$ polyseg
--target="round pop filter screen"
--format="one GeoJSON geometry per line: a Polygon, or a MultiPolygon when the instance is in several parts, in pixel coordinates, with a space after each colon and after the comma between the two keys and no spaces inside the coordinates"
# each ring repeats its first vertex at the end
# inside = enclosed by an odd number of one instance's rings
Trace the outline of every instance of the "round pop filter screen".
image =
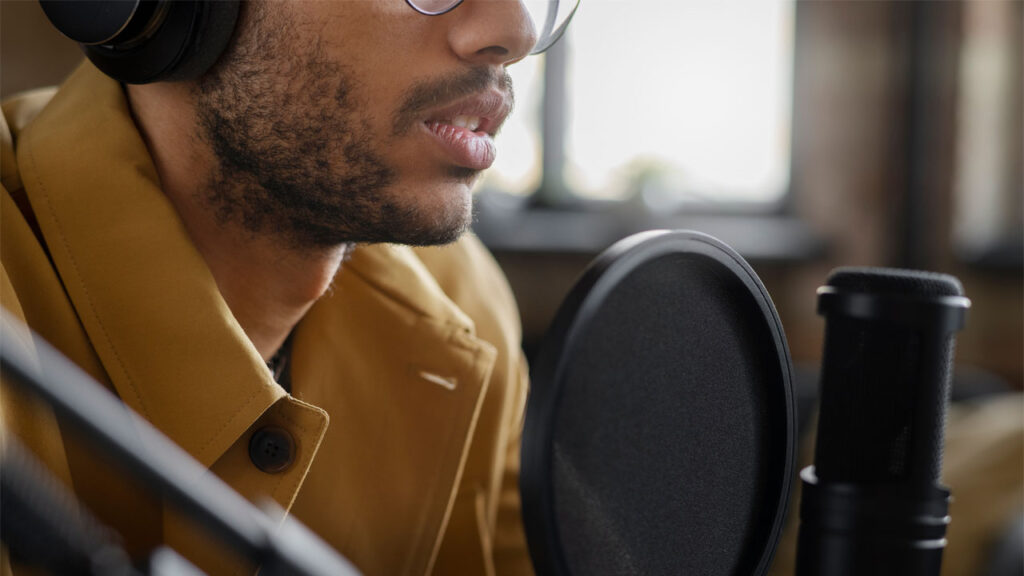
{"type": "Polygon", "coordinates": [[[594,262],[565,300],[535,360],[522,445],[521,493],[527,539],[536,570],[542,575],[758,575],[766,573],[781,529],[794,462],[795,421],[789,352],[778,317],[765,289],[747,263],[725,244],[698,232],[647,232],[619,242],[594,262]]]}

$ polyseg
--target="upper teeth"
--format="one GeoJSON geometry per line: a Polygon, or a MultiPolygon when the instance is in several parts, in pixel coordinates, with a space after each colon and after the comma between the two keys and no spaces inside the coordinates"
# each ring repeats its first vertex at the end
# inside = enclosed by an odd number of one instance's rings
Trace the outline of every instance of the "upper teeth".
{"type": "Polygon", "coordinates": [[[480,117],[460,115],[453,118],[451,124],[456,127],[465,128],[471,131],[476,131],[481,123],[480,117]]]}

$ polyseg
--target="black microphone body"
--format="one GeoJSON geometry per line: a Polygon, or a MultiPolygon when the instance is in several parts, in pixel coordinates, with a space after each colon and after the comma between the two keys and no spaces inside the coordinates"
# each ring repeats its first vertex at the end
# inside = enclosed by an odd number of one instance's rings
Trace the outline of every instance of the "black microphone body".
{"type": "Polygon", "coordinates": [[[940,484],[945,415],[948,402],[955,332],[962,328],[969,303],[955,277],[933,273],[890,269],[846,268],[834,271],[818,293],[818,312],[827,318],[821,381],[821,403],[814,465],[801,471],[803,487],[796,576],[939,576],[945,540],[950,492],[940,484]]]}

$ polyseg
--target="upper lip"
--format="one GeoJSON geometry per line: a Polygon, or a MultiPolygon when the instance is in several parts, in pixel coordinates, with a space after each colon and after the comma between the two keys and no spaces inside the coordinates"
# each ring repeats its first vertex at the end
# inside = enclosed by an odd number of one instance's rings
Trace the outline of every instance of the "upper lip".
{"type": "Polygon", "coordinates": [[[511,110],[511,98],[503,92],[496,90],[489,90],[460,99],[454,103],[431,111],[427,116],[424,122],[432,122],[449,121],[458,116],[480,117],[480,122],[478,130],[494,136],[502,125],[511,110]]]}

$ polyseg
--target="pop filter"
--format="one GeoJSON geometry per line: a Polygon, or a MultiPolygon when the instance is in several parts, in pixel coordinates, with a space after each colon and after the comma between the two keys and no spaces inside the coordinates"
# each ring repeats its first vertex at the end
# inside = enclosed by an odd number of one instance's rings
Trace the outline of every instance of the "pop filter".
{"type": "Polygon", "coordinates": [[[526,537],[536,571],[547,576],[644,575],[761,575],[767,572],[786,512],[795,453],[795,415],[790,356],[779,318],[765,288],[747,263],[728,246],[702,233],[657,231],[635,235],[612,246],[589,267],[563,303],[534,362],[523,438],[520,488],[526,537]]]}

